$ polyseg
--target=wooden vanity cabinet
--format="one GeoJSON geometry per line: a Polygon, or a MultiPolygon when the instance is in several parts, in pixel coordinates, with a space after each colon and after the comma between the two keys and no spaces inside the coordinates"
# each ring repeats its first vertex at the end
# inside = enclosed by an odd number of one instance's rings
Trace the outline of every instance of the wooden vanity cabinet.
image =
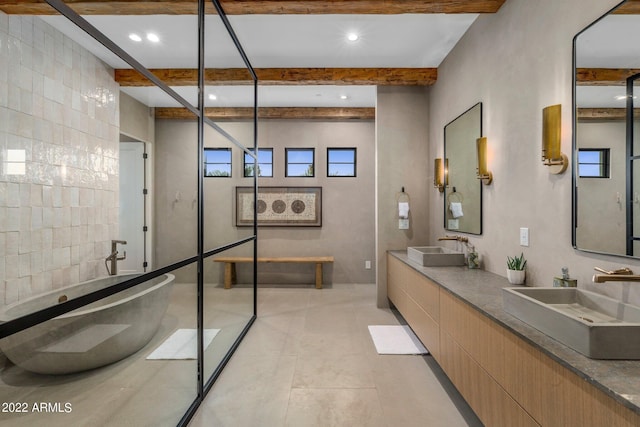
{"type": "Polygon", "coordinates": [[[541,426],[550,427],[599,427],[603,426],[634,427],[640,426],[640,415],[627,408],[534,346],[442,287],[436,284],[394,256],[388,255],[388,296],[483,423],[493,427],[541,426]]]}
{"type": "Polygon", "coordinates": [[[433,356],[438,360],[440,343],[439,320],[439,286],[421,274],[412,269],[396,258],[388,255],[387,262],[388,282],[388,297],[405,319],[417,336],[433,356]]]}
{"type": "MultiPolygon", "coordinates": [[[[447,375],[484,424],[488,426],[536,426],[540,425],[501,384],[508,375],[504,360],[509,357],[504,348],[503,336],[498,326],[488,320],[482,319],[475,315],[474,310],[444,290],[440,290],[440,301],[442,314],[440,334],[441,346],[441,358],[438,362],[447,375]]],[[[527,373],[518,376],[520,381],[527,381],[527,373]]]]}

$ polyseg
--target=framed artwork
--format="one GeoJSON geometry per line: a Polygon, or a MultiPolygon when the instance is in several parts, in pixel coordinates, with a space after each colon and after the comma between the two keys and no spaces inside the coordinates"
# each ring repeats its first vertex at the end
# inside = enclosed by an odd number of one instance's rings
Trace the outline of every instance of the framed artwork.
{"type": "MultiPolygon", "coordinates": [[[[257,201],[258,226],[273,226],[286,227],[291,226],[322,227],[322,187],[259,187],[257,201]]],[[[236,187],[236,226],[253,226],[254,210],[254,187],[236,187]]]]}

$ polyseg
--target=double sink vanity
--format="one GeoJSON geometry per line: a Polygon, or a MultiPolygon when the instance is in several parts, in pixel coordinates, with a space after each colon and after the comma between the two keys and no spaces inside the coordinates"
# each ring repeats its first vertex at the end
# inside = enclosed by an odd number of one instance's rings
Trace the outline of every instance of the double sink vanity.
{"type": "MultiPolygon", "coordinates": [[[[466,268],[464,254],[434,245],[387,252],[387,295],[483,423],[488,426],[538,426],[561,427],[640,426],[640,308],[579,288],[540,288],[512,287],[505,278],[476,268],[466,268]]],[[[572,158],[572,246],[578,251],[640,259],[640,208],[637,201],[640,187],[640,147],[638,138],[640,102],[640,74],[637,66],[637,52],[633,47],[640,19],[636,1],[626,0],[582,30],[573,38],[573,143],[570,157],[560,153],[561,109],[559,105],[543,109],[543,163],[554,175],[567,171],[567,157],[572,158]],[[615,44],[616,56],[610,53],[615,44]]],[[[481,173],[486,165],[486,140],[483,136],[483,105],[481,101],[444,126],[444,156],[434,162],[434,185],[443,195],[443,229],[456,233],[483,235],[483,186],[491,184],[492,174],[481,173]]],[[[595,276],[593,281],[640,281],[640,277],[607,272],[606,276],[595,276]]],[[[457,237],[458,242],[468,243],[468,237],[457,237]]],[[[453,235],[439,240],[453,240],[453,235]]]]}
{"type": "MultiPolygon", "coordinates": [[[[504,310],[538,330],[586,356],[595,359],[617,359],[640,360],[640,307],[627,304],[594,292],[576,288],[543,288],[510,287],[502,289],[504,310]]],[[[466,265],[465,253],[439,246],[407,247],[407,259],[425,267],[460,266],[466,265]]]]}
{"type": "Polygon", "coordinates": [[[481,270],[461,266],[457,252],[435,246],[412,248],[407,251],[389,251],[387,255],[387,295],[484,424],[488,426],[640,426],[640,359],[640,345],[640,309],[594,293],[575,288],[539,288],[513,287],[503,277],[481,270]]]}

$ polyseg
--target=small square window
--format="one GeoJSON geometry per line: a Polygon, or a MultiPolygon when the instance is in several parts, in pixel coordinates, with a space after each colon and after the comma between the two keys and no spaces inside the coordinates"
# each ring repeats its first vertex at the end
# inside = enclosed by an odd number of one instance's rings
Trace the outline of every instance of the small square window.
{"type": "Polygon", "coordinates": [[[581,178],[609,178],[610,174],[610,166],[609,149],[579,149],[578,154],[578,176],[581,178]]]}
{"type": "MultiPolygon", "coordinates": [[[[257,167],[258,177],[273,177],[273,148],[259,148],[258,150],[257,167]]],[[[256,166],[254,162],[254,158],[245,152],[244,157],[244,177],[253,177],[256,166]]],[[[254,152],[253,148],[248,151],[254,152]]]]}
{"type": "Polygon", "coordinates": [[[332,177],[356,177],[356,148],[327,148],[327,176],[332,177]]]}
{"type": "Polygon", "coordinates": [[[232,167],[232,152],[230,148],[204,148],[204,177],[231,177],[232,167]]]}
{"type": "Polygon", "coordinates": [[[285,160],[286,168],[285,177],[314,177],[314,156],[315,152],[313,148],[285,148],[285,160]]]}

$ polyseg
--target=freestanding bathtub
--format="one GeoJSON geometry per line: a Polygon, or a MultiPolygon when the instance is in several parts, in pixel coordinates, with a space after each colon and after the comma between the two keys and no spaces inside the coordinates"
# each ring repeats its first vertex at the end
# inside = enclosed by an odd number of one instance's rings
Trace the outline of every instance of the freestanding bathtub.
{"type": "MultiPolygon", "coordinates": [[[[146,345],[156,333],[168,306],[173,275],[165,274],[127,290],[62,315],[0,340],[0,350],[15,364],[26,370],[42,374],[68,374],[92,369],[118,361],[134,353],[146,345]]],[[[131,274],[101,278],[62,288],[15,303],[0,310],[0,321],[6,321],[112,285],[136,276],[131,274]]]]}

